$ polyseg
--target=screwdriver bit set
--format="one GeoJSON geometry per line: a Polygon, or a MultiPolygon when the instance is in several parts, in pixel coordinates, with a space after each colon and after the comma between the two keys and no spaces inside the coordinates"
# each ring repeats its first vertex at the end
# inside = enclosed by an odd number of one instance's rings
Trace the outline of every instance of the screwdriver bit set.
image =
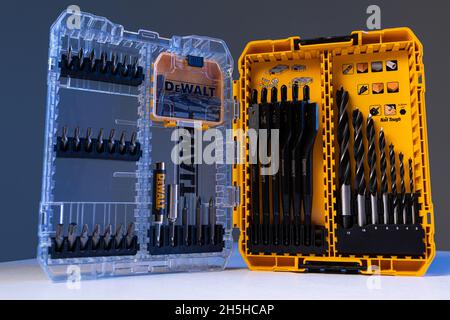
{"type": "Polygon", "coordinates": [[[130,32],[102,17],[86,13],[75,13],[79,25],[68,24],[74,13],[64,11],[51,28],[49,58],[47,108],[42,193],[39,215],[38,261],[53,280],[66,280],[76,272],[82,279],[155,273],[224,270],[231,253],[233,227],[240,229],[238,249],[251,270],[346,273],[393,275],[424,275],[435,255],[433,210],[429,169],[425,104],[425,82],[422,45],[409,28],[399,28],[367,32],[357,31],[348,36],[305,40],[297,37],[249,42],[238,62],[239,79],[233,82],[233,58],[223,40],[196,36],[164,38],[151,31],[130,32]]]}
{"type": "Polygon", "coordinates": [[[87,13],[75,13],[79,26],[70,25],[73,12],[62,12],[51,28],[49,56],[47,110],[42,195],[39,214],[39,237],[38,260],[49,276],[56,281],[67,280],[75,271],[80,279],[172,272],[221,270],[225,267],[232,249],[232,209],[237,202],[238,189],[232,182],[232,164],[212,164],[196,160],[196,155],[205,152],[207,144],[196,145],[195,137],[210,127],[225,137],[227,129],[231,129],[233,115],[232,78],[233,61],[223,40],[195,36],[164,38],[151,31],[130,32],[104,18],[87,13]],[[179,162],[175,162],[173,154],[185,137],[174,139],[180,131],[190,134],[187,151],[181,148],[179,162]]]}
{"type": "MultiPolygon", "coordinates": [[[[279,171],[263,177],[261,168],[266,168],[268,162],[250,162],[254,149],[259,150],[266,137],[260,138],[255,149],[250,140],[244,146],[247,162],[236,166],[233,172],[242,190],[240,204],[234,211],[234,223],[241,230],[238,248],[251,270],[318,272],[394,275],[424,275],[435,255],[433,209],[431,197],[425,110],[425,83],[422,45],[411,30],[406,27],[368,32],[354,32],[348,36],[304,40],[297,37],[278,40],[253,41],[247,45],[238,62],[240,77],[235,83],[234,91],[240,103],[240,116],[233,126],[237,129],[279,129],[279,171]],[[311,106],[315,106],[317,124],[307,120],[313,118],[311,106]],[[303,99],[299,98],[297,92],[303,92],[303,99]]],[[[271,144],[263,152],[271,156],[271,144]]]]}

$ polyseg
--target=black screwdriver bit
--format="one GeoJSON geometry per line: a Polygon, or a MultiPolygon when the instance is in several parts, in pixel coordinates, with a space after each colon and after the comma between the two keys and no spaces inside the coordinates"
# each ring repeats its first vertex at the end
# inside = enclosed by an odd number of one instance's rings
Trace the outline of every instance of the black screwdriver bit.
{"type": "Polygon", "coordinates": [[[396,156],[394,146],[391,144],[389,147],[390,167],[391,189],[392,200],[393,206],[394,219],[394,223],[396,226],[399,222],[398,206],[397,189],[396,165],[396,156]]]}
{"type": "Polygon", "coordinates": [[[73,250],[77,236],[76,229],[77,231],[77,224],[75,223],[71,223],[69,226],[68,231],[68,235],[67,240],[68,238],[68,244],[69,250],[73,250]]]}
{"type": "Polygon", "coordinates": [[[103,74],[104,73],[106,72],[107,62],[107,56],[106,52],[102,52],[101,55],[100,60],[101,58],[101,66],[100,70],[103,74]]]}
{"type": "Polygon", "coordinates": [[[371,216],[372,224],[376,225],[379,223],[378,212],[378,191],[377,168],[376,158],[377,159],[376,153],[375,130],[373,116],[369,114],[366,126],[366,136],[368,143],[368,150],[367,155],[370,174],[369,175],[369,189],[371,201],[371,216]]]}
{"type": "Polygon", "coordinates": [[[125,134],[127,133],[123,132],[122,133],[119,140],[119,151],[122,155],[123,154],[126,152],[126,143],[125,134]]]}
{"type": "Polygon", "coordinates": [[[95,51],[96,50],[92,49],[89,56],[90,64],[90,66],[91,70],[95,70],[95,65],[96,61],[95,56],[95,51]]]}
{"type": "Polygon", "coordinates": [[[357,201],[358,221],[358,225],[361,227],[365,227],[367,218],[366,217],[365,203],[366,185],[364,171],[364,155],[363,132],[363,116],[361,112],[356,108],[353,112],[353,117],[352,121],[354,130],[354,156],[356,165],[355,166],[355,189],[357,193],[357,201]]]}
{"type": "Polygon", "coordinates": [[[389,204],[388,189],[387,166],[386,147],[386,143],[385,136],[383,128],[381,128],[379,136],[379,140],[380,162],[381,182],[380,189],[382,195],[383,209],[383,223],[387,225],[390,221],[389,220],[389,204]]]}
{"type": "Polygon", "coordinates": [[[353,223],[352,219],[351,204],[351,177],[350,154],[349,148],[350,138],[350,128],[348,112],[349,94],[342,88],[336,93],[336,101],[339,109],[338,124],[338,132],[337,137],[340,151],[339,166],[338,172],[341,190],[340,193],[341,201],[342,221],[343,227],[347,229],[352,227],[353,223]]]}
{"type": "Polygon", "coordinates": [[[125,55],[123,56],[122,67],[122,76],[124,76],[124,77],[128,76],[128,69],[127,67],[128,59],[127,55],[125,55]]]}
{"type": "Polygon", "coordinates": [[[103,128],[101,128],[98,135],[97,140],[97,152],[102,153],[103,151],[104,144],[103,139],[103,128]]]}
{"type": "Polygon", "coordinates": [[[82,228],[82,230],[80,234],[80,249],[83,250],[84,250],[87,244],[88,238],[89,240],[88,231],[88,225],[86,224],[84,224],[82,228]]]}
{"type": "Polygon", "coordinates": [[[399,153],[399,159],[400,179],[400,184],[401,202],[402,214],[403,224],[407,224],[407,220],[408,220],[407,216],[406,197],[405,175],[404,160],[404,155],[403,153],[399,153]]]}
{"type": "Polygon", "coordinates": [[[83,61],[84,53],[82,48],[80,48],[78,52],[79,65],[79,69],[82,69],[83,67],[83,61]]]}
{"type": "Polygon", "coordinates": [[[73,147],[74,151],[79,151],[80,149],[80,128],[78,127],[76,127],[74,131],[73,143],[73,147]]]}
{"type": "Polygon", "coordinates": [[[116,227],[116,231],[114,237],[114,243],[116,248],[119,248],[121,244],[123,237],[123,226],[124,225],[120,224],[116,227]]]}
{"type": "Polygon", "coordinates": [[[131,136],[130,145],[129,144],[130,154],[134,155],[135,154],[137,149],[136,147],[137,147],[136,143],[137,139],[137,133],[135,132],[133,132],[131,136]]]}
{"type": "Polygon", "coordinates": [[[63,127],[62,129],[61,144],[61,149],[65,151],[66,149],[67,151],[68,143],[68,139],[67,135],[68,129],[67,127],[63,127]]]}
{"type": "Polygon", "coordinates": [[[92,130],[91,128],[87,128],[86,136],[85,141],[85,149],[87,152],[91,152],[92,150],[92,130]]]}
{"type": "Polygon", "coordinates": [[[408,162],[409,164],[409,173],[410,185],[411,209],[411,216],[412,220],[411,220],[413,225],[416,224],[416,220],[415,203],[414,183],[413,163],[413,160],[411,159],[410,158],[408,162]]]}
{"type": "Polygon", "coordinates": [[[60,250],[63,244],[64,240],[64,229],[63,231],[64,226],[63,224],[60,224],[56,225],[55,241],[56,245],[56,250],[60,250]]]}
{"type": "Polygon", "coordinates": [[[115,136],[115,129],[111,129],[108,141],[108,149],[109,153],[114,153],[115,146],[115,142],[114,138],[115,136]]]}
{"type": "Polygon", "coordinates": [[[99,243],[100,237],[100,226],[97,224],[95,224],[93,229],[92,236],[92,241],[93,249],[96,249],[99,243]]]}
{"type": "Polygon", "coordinates": [[[104,245],[104,249],[109,249],[110,247],[110,243],[112,239],[112,226],[110,223],[105,229],[104,236],[103,234],[104,245]]]}

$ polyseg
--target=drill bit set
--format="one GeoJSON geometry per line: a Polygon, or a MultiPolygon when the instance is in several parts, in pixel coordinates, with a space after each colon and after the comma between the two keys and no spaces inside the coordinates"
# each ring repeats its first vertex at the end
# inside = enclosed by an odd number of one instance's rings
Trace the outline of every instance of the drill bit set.
{"type": "Polygon", "coordinates": [[[99,224],[95,224],[92,230],[89,230],[89,225],[84,223],[80,231],[76,223],[70,223],[67,227],[66,233],[64,224],[56,224],[55,236],[51,238],[51,247],[49,253],[52,259],[81,258],[88,257],[121,256],[136,255],[139,248],[137,237],[135,234],[135,227],[133,223],[128,224],[125,231],[125,226],[121,224],[117,224],[116,228],[114,233],[112,224],[106,225],[103,231],[99,224]]]}
{"type": "Polygon", "coordinates": [[[257,143],[256,152],[260,155],[260,149],[267,145],[272,167],[275,162],[279,162],[279,170],[268,175],[262,173],[262,167],[268,169],[268,165],[261,164],[260,158],[250,165],[251,207],[251,219],[248,229],[248,247],[251,252],[258,253],[321,254],[325,252],[327,247],[325,242],[326,234],[325,227],[312,224],[313,180],[313,156],[312,152],[318,130],[318,107],[317,103],[310,102],[310,89],[308,85],[303,86],[303,100],[299,100],[299,85],[295,82],[292,87],[292,97],[288,101],[288,89],[286,85],[281,86],[279,98],[277,87],[271,87],[271,99],[268,103],[268,88],[261,89],[260,103],[258,103],[258,90],[252,90],[251,105],[248,110],[249,120],[249,129],[268,133],[266,141],[259,139],[257,143]],[[270,149],[271,135],[279,131],[279,153],[270,149]]]}
{"type": "Polygon", "coordinates": [[[153,210],[152,208],[153,222],[148,233],[149,239],[148,251],[152,255],[175,254],[204,253],[207,252],[221,252],[224,247],[224,229],[222,225],[217,223],[216,210],[216,203],[213,197],[209,200],[206,210],[200,196],[196,196],[195,207],[188,207],[188,193],[181,198],[178,184],[168,184],[166,189],[166,167],[164,162],[156,163],[153,173],[153,210]],[[205,219],[205,213],[207,210],[207,219],[205,219]],[[193,224],[190,222],[194,220],[193,224]]]}
{"type": "Polygon", "coordinates": [[[342,88],[336,92],[336,108],[338,112],[337,139],[339,153],[338,164],[338,176],[339,186],[338,207],[340,231],[338,241],[338,249],[342,252],[348,253],[411,254],[421,254],[424,249],[422,242],[423,233],[417,213],[418,204],[416,200],[420,195],[416,195],[414,189],[413,160],[409,159],[407,163],[409,173],[406,177],[405,162],[405,157],[403,153],[397,153],[393,144],[387,144],[384,128],[376,128],[373,116],[370,114],[365,121],[361,111],[356,108],[350,113],[349,100],[349,93],[342,88]],[[410,234],[420,245],[416,246],[410,242],[405,247],[405,235],[410,234]],[[409,190],[406,190],[406,179],[409,179],[409,190]],[[353,245],[348,243],[353,236],[353,245]],[[349,129],[353,126],[353,136],[349,129]],[[372,241],[364,239],[364,235],[372,241]],[[404,243],[397,246],[397,242],[404,243]],[[354,165],[352,170],[352,157],[354,165]],[[372,246],[369,242],[377,245],[372,246]]]}
{"type": "Polygon", "coordinates": [[[100,159],[107,160],[129,161],[138,162],[142,154],[141,145],[137,140],[137,132],[132,133],[129,141],[127,141],[126,132],[122,132],[118,140],[115,139],[115,129],[111,129],[108,136],[105,136],[103,128],[99,129],[96,139],[93,135],[92,128],[87,128],[85,136],[81,137],[80,128],[76,126],[72,137],[68,137],[68,127],[63,127],[61,131],[61,136],[58,135],[56,144],[54,148],[57,157],[62,158],[100,159]]]}
{"type": "Polygon", "coordinates": [[[72,48],[70,45],[66,52],[61,55],[61,59],[59,63],[61,70],[61,77],[67,77],[81,79],[98,81],[125,85],[132,86],[138,86],[142,84],[144,77],[143,68],[138,65],[138,57],[130,58],[124,53],[119,61],[118,53],[113,53],[109,54],[103,50],[98,58],[94,49],[87,53],[82,47],[76,52],[72,52],[72,48]]]}

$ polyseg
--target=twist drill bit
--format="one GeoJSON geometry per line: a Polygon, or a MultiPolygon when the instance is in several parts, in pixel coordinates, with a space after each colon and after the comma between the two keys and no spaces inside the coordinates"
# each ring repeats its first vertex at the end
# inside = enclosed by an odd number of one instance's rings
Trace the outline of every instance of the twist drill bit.
{"type": "Polygon", "coordinates": [[[85,148],[87,152],[91,152],[92,150],[92,128],[87,128],[86,136],[85,141],[85,148]]]}
{"type": "Polygon", "coordinates": [[[80,246],[81,250],[85,249],[87,242],[89,238],[88,233],[88,225],[86,224],[84,224],[82,228],[82,230],[80,236],[80,246]]]}
{"type": "Polygon", "coordinates": [[[73,141],[73,146],[75,151],[79,151],[80,149],[80,129],[78,126],[76,129],[75,127],[73,141]]]}
{"type": "Polygon", "coordinates": [[[363,117],[361,112],[357,108],[353,113],[354,141],[354,155],[356,164],[355,181],[355,188],[357,192],[358,223],[360,227],[364,227],[366,224],[365,197],[366,187],[364,171],[364,149],[362,129],[363,123],[363,117]]]}
{"type": "Polygon", "coordinates": [[[63,231],[64,225],[62,224],[58,224],[56,227],[55,241],[56,245],[56,249],[57,251],[60,250],[63,244],[64,240],[64,229],[63,231]]]}
{"type": "Polygon", "coordinates": [[[123,132],[122,133],[119,140],[119,151],[122,155],[123,154],[126,152],[126,145],[125,134],[127,133],[123,132]]]}
{"type": "Polygon", "coordinates": [[[103,74],[106,70],[107,62],[107,56],[106,52],[102,52],[101,55],[101,69],[100,69],[103,74]]]}
{"type": "Polygon", "coordinates": [[[348,112],[347,113],[349,98],[348,92],[341,88],[341,90],[337,92],[336,99],[339,109],[338,133],[337,137],[340,151],[339,172],[339,177],[341,188],[341,201],[342,219],[343,227],[347,229],[352,227],[351,198],[351,178],[350,155],[349,149],[350,135],[350,130],[348,112]]]}
{"type": "Polygon", "coordinates": [[[106,228],[103,236],[105,249],[109,249],[111,240],[112,230],[112,226],[110,223],[106,228]]]}
{"type": "Polygon", "coordinates": [[[95,62],[96,64],[95,57],[95,51],[96,50],[92,49],[89,56],[90,64],[90,66],[91,70],[95,69],[95,62]]]}
{"type": "Polygon", "coordinates": [[[68,244],[69,250],[72,250],[75,244],[76,239],[77,235],[76,236],[77,225],[76,223],[72,223],[69,225],[68,232],[68,244]]]}
{"type": "Polygon", "coordinates": [[[67,127],[63,127],[62,129],[61,144],[61,149],[63,150],[67,150],[68,143],[68,139],[67,135],[68,129],[67,127]]]}
{"type": "Polygon", "coordinates": [[[72,48],[70,45],[68,49],[67,59],[69,68],[71,68],[72,64],[72,48]]]}
{"type": "Polygon", "coordinates": [[[114,239],[115,247],[118,248],[120,247],[122,241],[123,235],[123,228],[122,224],[119,224],[116,228],[116,233],[115,231],[114,239]]]}
{"type": "Polygon", "coordinates": [[[386,147],[386,143],[385,136],[383,128],[381,128],[379,136],[380,163],[381,181],[380,190],[382,195],[383,207],[383,223],[387,225],[389,222],[389,208],[388,187],[387,168],[386,147]]]}
{"type": "Polygon", "coordinates": [[[402,210],[403,224],[407,224],[407,216],[406,199],[406,195],[405,176],[404,159],[404,155],[403,153],[399,153],[399,161],[400,177],[400,181],[401,187],[400,185],[401,199],[401,206],[402,210]]]}
{"type": "Polygon", "coordinates": [[[187,199],[188,198],[184,197],[184,202],[182,212],[182,221],[184,232],[184,242],[187,247],[189,244],[189,221],[187,205],[187,199]]]}
{"type": "Polygon", "coordinates": [[[117,65],[118,67],[117,60],[117,55],[114,53],[113,53],[111,58],[112,66],[112,73],[115,74],[116,74],[117,70],[117,65]]]}
{"type": "Polygon", "coordinates": [[[93,230],[92,237],[92,241],[93,249],[96,249],[99,243],[100,237],[100,226],[97,224],[95,224],[93,230]]]}
{"type": "Polygon", "coordinates": [[[130,154],[134,155],[136,152],[137,147],[136,143],[137,139],[137,133],[135,132],[133,132],[131,138],[129,149],[130,149],[130,154]]]}
{"type": "Polygon", "coordinates": [[[391,189],[392,196],[393,200],[394,224],[397,225],[398,223],[398,205],[397,190],[397,186],[396,181],[397,183],[396,172],[396,157],[394,147],[392,144],[389,147],[390,167],[391,189]]]}
{"type": "Polygon", "coordinates": [[[200,195],[197,199],[196,210],[196,218],[197,236],[197,244],[200,245],[202,244],[202,210],[201,212],[202,206],[201,202],[201,198],[200,195]]]}
{"type": "Polygon", "coordinates": [[[103,139],[103,128],[101,128],[98,135],[97,140],[97,152],[101,153],[102,151],[103,153],[103,148],[104,144],[103,139]]]}
{"type": "Polygon", "coordinates": [[[128,74],[128,70],[127,63],[128,59],[127,55],[125,55],[123,56],[122,67],[123,67],[122,72],[122,74],[125,78],[128,74]]]}
{"type": "Polygon", "coordinates": [[[214,197],[211,197],[210,201],[209,202],[209,207],[208,214],[209,212],[209,217],[210,231],[211,229],[210,236],[210,241],[212,245],[215,245],[215,235],[216,215],[216,210],[214,197]]]}
{"type": "Polygon", "coordinates": [[[108,149],[109,153],[113,153],[115,148],[115,139],[114,141],[115,134],[115,130],[113,129],[111,129],[108,141],[108,149]]]}
{"type": "Polygon", "coordinates": [[[137,74],[138,69],[137,67],[139,59],[137,56],[134,60],[132,67],[133,74],[132,72],[132,74],[134,78],[137,74]]]}
{"type": "Polygon", "coordinates": [[[135,232],[135,228],[134,223],[129,223],[127,230],[126,237],[125,235],[127,249],[131,247],[135,232]]]}
{"type": "Polygon", "coordinates": [[[411,206],[411,210],[412,224],[416,224],[415,202],[414,185],[413,163],[413,159],[409,159],[409,170],[410,188],[411,206]]]}
{"type": "Polygon", "coordinates": [[[378,197],[377,193],[378,189],[377,170],[376,157],[377,159],[376,152],[375,131],[374,122],[372,116],[373,115],[369,115],[367,122],[366,129],[366,137],[368,141],[368,153],[367,151],[368,159],[368,163],[370,171],[369,178],[369,188],[371,200],[371,210],[372,224],[376,225],[379,223],[378,214],[378,197]]]}
{"type": "Polygon", "coordinates": [[[79,69],[82,69],[83,67],[83,61],[84,53],[82,48],[80,48],[78,52],[79,65],[79,69]]]}

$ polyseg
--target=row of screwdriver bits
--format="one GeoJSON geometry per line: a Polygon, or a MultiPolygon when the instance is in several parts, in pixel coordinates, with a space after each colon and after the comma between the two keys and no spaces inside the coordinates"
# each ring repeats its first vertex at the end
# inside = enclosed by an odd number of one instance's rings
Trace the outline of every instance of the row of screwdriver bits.
{"type": "Polygon", "coordinates": [[[138,161],[142,153],[140,144],[137,140],[137,133],[133,131],[130,141],[126,141],[126,133],[122,132],[119,140],[115,140],[115,129],[111,129],[108,139],[104,139],[104,130],[102,127],[98,133],[97,138],[92,138],[92,128],[87,129],[85,137],[80,137],[80,127],[75,127],[73,137],[68,137],[68,128],[63,126],[61,136],[57,136],[57,142],[54,148],[58,157],[63,158],[78,158],[101,159],[111,160],[134,161],[138,161]]]}
{"type": "Polygon", "coordinates": [[[83,48],[80,48],[78,52],[74,54],[71,47],[69,47],[66,54],[62,54],[59,66],[61,69],[61,77],[68,77],[127,85],[134,86],[138,86],[143,83],[144,77],[143,68],[138,65],[139,57],[135,57],[131,62],[127,55],[123,55],[120,62],[116,53],[111,53],[109,58],[107,53],[103,51],[97,59],[93,48],[86,57],[83,48]]]}

